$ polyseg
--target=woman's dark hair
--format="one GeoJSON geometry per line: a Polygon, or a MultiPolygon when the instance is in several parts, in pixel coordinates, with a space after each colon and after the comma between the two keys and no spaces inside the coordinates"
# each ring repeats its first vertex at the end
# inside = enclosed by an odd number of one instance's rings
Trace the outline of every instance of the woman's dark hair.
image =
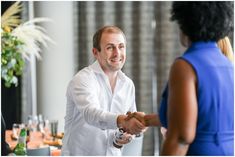
{"type": "Polygon", "coordinates": [[[222,38],[231,33],[233,33],[234,15],[234,6],[233,8],[234,3],[232,1],[208,2],[187,2],[183,1],[185,2],[173,2],[171,13],[171,20],[173,21],[177,21],[182,32],[187,35],[192,42],[199,41],[217,41],[222,38]]]}

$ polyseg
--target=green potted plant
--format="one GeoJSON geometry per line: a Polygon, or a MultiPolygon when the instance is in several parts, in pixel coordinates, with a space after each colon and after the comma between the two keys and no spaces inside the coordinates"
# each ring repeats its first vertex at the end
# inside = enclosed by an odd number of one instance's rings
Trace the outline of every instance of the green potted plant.
{"type": "Polygon", "coordinates": [[[19,14],[22,10],[22,5],[20,1],[17,1],[5,11],[1,18],[2,19],[1,24],[1,78],[5,81],[4,85],[7,87],[11,87],[13,85],[18,86],[18,77],[22,75],[25,63],[25,60],[29,59],[30,55],[35,55],[37,59],[41,59],[40,53],[41,49],[39,48],[40,44],[47,46],[47,42],[55,43],[45,34],[45,29],[35,24],[48,21],[51,21],[47,18],[35,18],[26,22],[22,23],[19,14]]]}

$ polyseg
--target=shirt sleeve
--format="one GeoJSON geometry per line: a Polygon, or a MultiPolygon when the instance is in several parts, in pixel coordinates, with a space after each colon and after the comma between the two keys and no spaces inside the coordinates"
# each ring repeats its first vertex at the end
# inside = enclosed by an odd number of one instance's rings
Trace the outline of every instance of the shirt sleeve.
{"type": "Polygon", "coordinates": [[[98,92],[96,88],[97,86],[95,79],[92,75],[88,73],[89,74],[81,74],[75,77],[72,81],[70,85],[70,95],[75,104],[75,105],[81,113],[87,123],[96,127],[103,129],[116,129],[117,127],[117,120],[118,114],[105,111],[104,111],[98,107],[100,106],[98,99],[98,92]]]}

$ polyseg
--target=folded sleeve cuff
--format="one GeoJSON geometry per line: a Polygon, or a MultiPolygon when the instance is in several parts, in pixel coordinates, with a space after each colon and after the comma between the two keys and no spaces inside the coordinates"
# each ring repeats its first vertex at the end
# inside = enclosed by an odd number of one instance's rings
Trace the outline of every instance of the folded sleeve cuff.
{"type": "Polygon", "coordinates": [[[117,120],[118,114],[113,113],[109,113],[107,114],[106,114],[105,118],[107,121],[107,126],[108,128],[106,129],[117,129],[117,120]]]}

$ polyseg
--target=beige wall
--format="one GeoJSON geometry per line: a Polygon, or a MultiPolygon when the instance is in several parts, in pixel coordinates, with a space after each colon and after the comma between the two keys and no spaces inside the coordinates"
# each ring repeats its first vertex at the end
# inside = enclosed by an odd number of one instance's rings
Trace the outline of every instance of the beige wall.
{"type": "Polygon", "coordinates": [[[73,2],[35,2],[35,16],[42,17],[47,17],[52,19],[53,23],[48,23],[43,26],[47,29],[48,35],[57,43],[54,45],[50,44],[47,49],[43,49],[42,60],[37,62],[37,76],[38,110],[38,114],[41,113],[45,116],[50,120],[55,119],[59,119],[59,131],[64,131],[64,120],[66,105],[66,90],[68,82],[70,81],[74,73],[74,47],[73,36],[74,38],[73,29],[73,2]]]}

